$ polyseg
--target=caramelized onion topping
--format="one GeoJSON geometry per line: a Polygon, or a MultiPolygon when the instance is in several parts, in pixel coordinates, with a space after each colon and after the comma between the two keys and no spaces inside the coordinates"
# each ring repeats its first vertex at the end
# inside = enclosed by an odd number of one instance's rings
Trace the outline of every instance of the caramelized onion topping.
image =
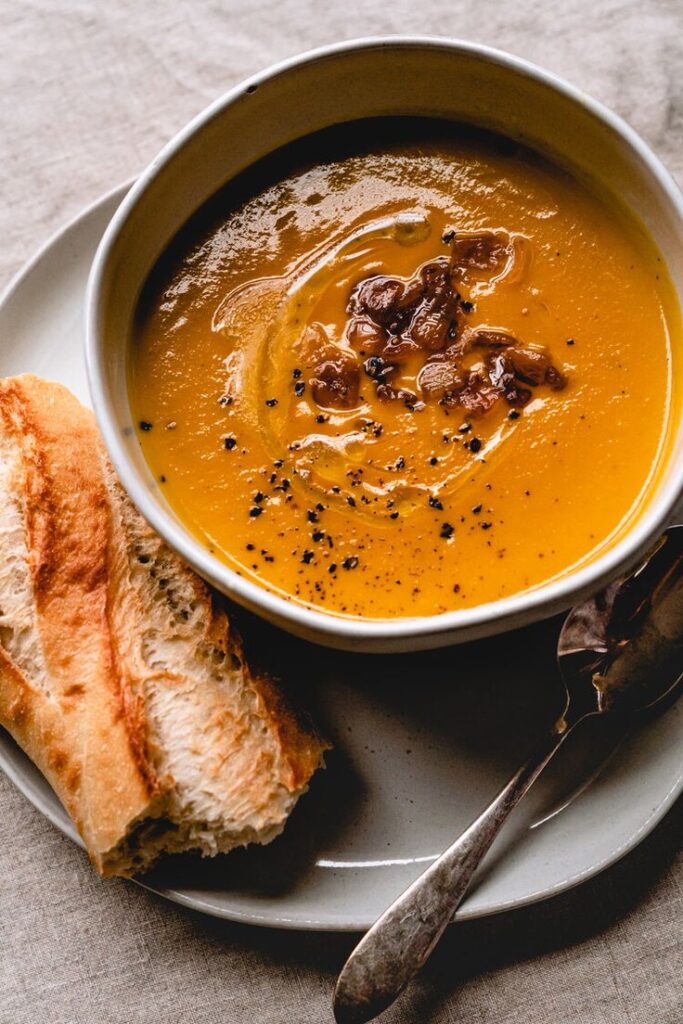
{"type": "Polygon", "coordinates": [[[493,232],[484,231],[480,233],[456,235],[452,244],[452,261],[455,268],[460,271],[470,269],[485,271],[494,270],[502,267],[508,256],[508,244],[493,232]]]}
{"type": "Polygon", "coordinates": [[[360,374],[357,362],[340,348],[333,358],[326,358],[316,366],[313,376],[310,381],[313,397],[317,404],[321,406],[336,408],[353,408],[358,402],[360,374]]]}
{"type": "Polygon", "coordinates": [[[391,385],[405,360],[421,355],[425,360],[417,376],[417,386],[423,399],[461,407],[471,416],[484,415],[502,398],[515,409],[528,403],[533,388],[545,383],[555,391],[566,387],[566,377],[553,365],[546,348],[522,346],[515,337],[498,328],[460,326],[459,312],[472,310],[471,304],[462,300],[457,285],[471,273],[499,271],[509,258],[510,244],[494,232],[484,231],[453,237],[450,257],[440,257],[422,266],[409,281],[376,274],[358,283],[351,291],[346,311],[351,315],[345,331],[345,341],[359,356],[337,346],[335,357],[322,357],[311,381],[313,397],[319,405],[347,409],[358,403],[361,362],[364,372],[374,383],[377,397],[385,401],[403,401],[411,409],[422,405],[416,393],[391,385]],[[476,349],[483,349],[483,362],[468,370],[463,364],[464,356],[476,349]]]}

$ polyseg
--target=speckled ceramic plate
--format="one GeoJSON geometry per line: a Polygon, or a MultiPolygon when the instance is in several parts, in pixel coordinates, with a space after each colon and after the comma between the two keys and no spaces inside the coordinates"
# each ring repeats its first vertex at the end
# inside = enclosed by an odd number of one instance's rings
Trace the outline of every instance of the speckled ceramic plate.
{"type": "MultiPolygon", "coordinates": [[[[516,633],[449,650],[402,656],[359,656],[314,648],[239,612],[240,626],[254,649],[267,652],[267,667],[278,673],[335,744],[327,765],[295,811],[283,836],[266,848],[250,848],[210,862],[191,857],[175,857],[143,882],[158,893],[208,914],[269,926],[329,930],[363,930],[474,817],[525,755],[537,731],[552,715],[560,697],[553,655],[559,624],[555,619],[516,633]]],[[[552,896],[596,874],[636,845],[657,823],[683,788],[683,703],[623,734],[613,723],[589,723],[573,735],[516,814],[481,867],[470,894],[458,911],[458,918],[476,918],[552,896]]],[[[101,233],[125,191],[121,188],[94,205],[52,239],[18,277],[0,301],[0,375],[29,371],[64,382],[85,402],[89,401],[82,357],[84,293],[89,266],[101,233]]],[[[0,731],[0,765],[29,800],[66,834],[78,842],[74,828],[45,780],[7,735],[0,731]]]]}

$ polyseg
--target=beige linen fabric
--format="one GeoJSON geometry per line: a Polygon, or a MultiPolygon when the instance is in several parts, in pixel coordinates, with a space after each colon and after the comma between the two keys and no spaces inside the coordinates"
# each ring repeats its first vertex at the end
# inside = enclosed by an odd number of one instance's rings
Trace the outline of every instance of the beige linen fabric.
{"type": "MultiPolygon", "coordinates": [[[[470,3],[447,0],[346,0],[338,4],[314,0],[213,0],[0,0],[0,286],[51,232],[83,206],[140,169],[187,119],[242,77],[276,60],[321,43],[362,35],[405,32],[456,35],[506,48],[561,73],[627,117],[683,182],[683,3],[679,0],[480,0],[470,3]]],[[[66,840],[0,776],[0,1024],[309,1024],[331,1022],[330,995],[334,976],[351,942],[344,936],[287,935],[201,919],[125,883],[95,879],[82,852],[66,840]]],[[[683,1023],[683,867],[679,853],[683,812],[680,802],[656,832],[620,864],[575,892],[534,908],[452,929],[417,986],[384,1020],[389,1024],[674,1024],[683,1023]]]]}

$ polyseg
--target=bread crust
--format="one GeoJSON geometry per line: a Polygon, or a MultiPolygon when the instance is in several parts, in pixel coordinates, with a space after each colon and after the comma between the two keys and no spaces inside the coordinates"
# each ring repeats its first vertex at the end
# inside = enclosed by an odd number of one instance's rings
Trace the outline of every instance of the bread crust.
{"type": "Polygon", "coordinates": [[[321,761],[325,744],[294,715],[270,679],[251,672],[220,600],[157,537],[123,492],[109,463],[92,416],[64,387],[28,375],[0,381],[0,456],[6,485],[0,508],[13,530],[4,532],[6,550],[0,552],[14,575],[0,572],[0,720],[49,780],[76,824],[95,866],[102,874],[131,874],[148,867],[163,850],[198,848],[208,853],[275,836],[321,761]]]}

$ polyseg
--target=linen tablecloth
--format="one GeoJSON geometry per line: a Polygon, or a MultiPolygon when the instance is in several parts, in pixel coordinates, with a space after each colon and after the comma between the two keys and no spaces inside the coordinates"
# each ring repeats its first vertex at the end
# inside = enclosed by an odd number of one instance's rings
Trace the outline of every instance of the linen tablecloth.
{"type": "MultiPolygon", "coordinates": [[[[263,0],[243,3],[193,0],[0,0],[0,286],[4,284],[50,233],[90,201],[139,170],[191,116],[241,78],[279,59],[319,44],[364,35],[410,32],[458,36],[509,49],[565,76],[622,114],[651,144],[683,183],[683,3],[679,0],[535,0],[459,2],[444,0],[349,0],[336,4],[313,0],[263,0]]],[[[0,780],[0,1024],[231,1024],[237,1022],[320,1024],[331,1020],[330,998],[333,979],[352,942],[351,937],[281,933],[216,922],[182,910],[122,881],[99,882],[83,854],[35,811],[3,776],[0,780]]],[[[683,1021],[683,865],[679,854],[683,811],[680,801],[651,837],[616,866],[577,890],[536,907],[453,928],[409,996],[384,1018],[388,1023],[547,1024],[679,1024],[683,1021]]]]}

